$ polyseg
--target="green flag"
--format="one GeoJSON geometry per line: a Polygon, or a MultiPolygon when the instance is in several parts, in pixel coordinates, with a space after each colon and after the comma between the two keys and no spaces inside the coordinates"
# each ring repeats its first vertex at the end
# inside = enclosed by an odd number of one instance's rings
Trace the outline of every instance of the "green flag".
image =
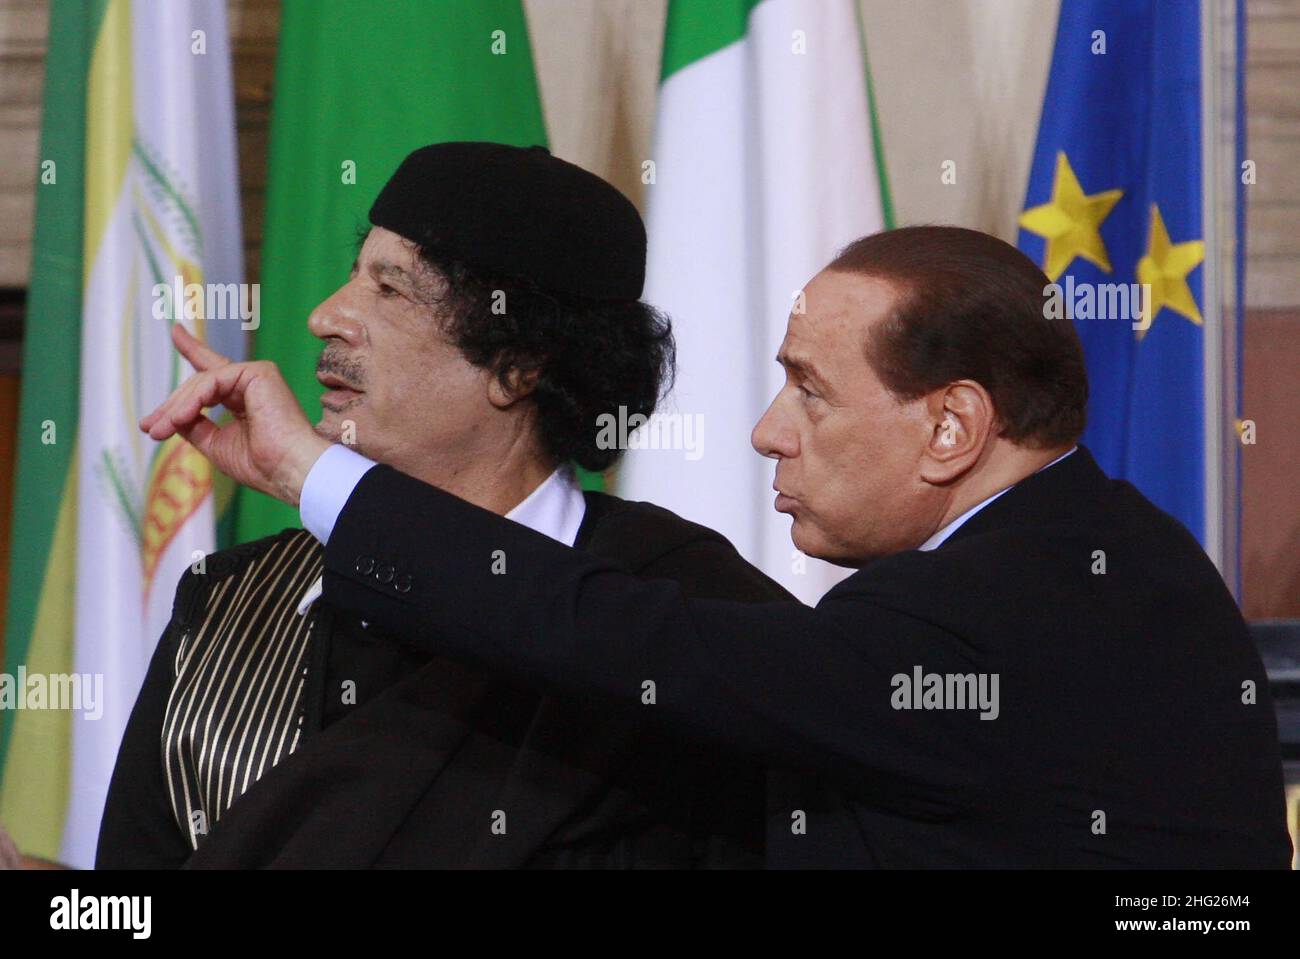
{"type": "MultiPolygon", "coordinates": [[[[5,675],[16,676],[19,666],[44,674],[69,673],[73,656],[73,623],[68,601],[75,578],[75,497],[81,314],[82,308],[86,82],[94,40],[104,15],[104,3],[55,2],[51,8],[50,36],[62,38],[48,49],[41,141],[43,181],[37,189],[32,271],[28,301],[17,450],[5,675]]],[[[68,711],[0,712],[0,816],[25,852],[52,858],[58,856],[69,780],[67,749],[71,717],[68,711]],[[33,802],[9,798],[20,776],[33,802]],[[16,728],[22,726],[24,749],[10,749],[16,728]]]]}
{"type": "MultiPolygon", "coordinates": [[[[548,143],[521,0],[388,0],[381,4],[359,0],[286,0],[283,7],[271,133],[266,225],[262,253],[261,325],[255,335],[255,356],[277,362],[313,423],[319,418],[321,389],[313,373],[323,345],[305,327],[310,311],[346,281],[371,201],[403,157],[415,147],[445,140],[488,140],[523,146],[548,143]]],[[[296,510],[250,490],[239,491],[238,539],[255,539],[301,523],[296,510]]]]}

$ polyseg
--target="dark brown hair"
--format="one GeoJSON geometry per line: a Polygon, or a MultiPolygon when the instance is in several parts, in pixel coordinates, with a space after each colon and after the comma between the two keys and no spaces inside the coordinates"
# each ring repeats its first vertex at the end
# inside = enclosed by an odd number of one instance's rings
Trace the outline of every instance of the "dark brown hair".
{"type": "Polygon", "coordinates": [[[602,300],[544,290],[525,277],[489,273],[422,249],[419,256],[445,280],[437,299],[445,318],[444,330],[470,363],[493,372],[505,386],[512,370],[537,375],[529,398],[537,407],[537,429],[542,446],[555,462],[572,461],[594,473],[608,469],[622,454],[622,449],[603,446],[599,441],[598,416],[625,406],[629,415],[649,416],[671,384],[675,366],[675,346],[669,318],[641,300],[602,300]],[[492,308],[500,295],[510,308],[503,314],[492,308]]]}
{"type": "Polygon", "coordinates": [[[956,380],[969,379],[981,384],[991,395],[1002,436],[1022,446],[1048,448],[1077,440],[1085,425],[1088,386],[1082,348],[1071,320],[1045,318],[1047,278],[1028,256],[998,238],[972,230],[947,226],[915,226],[886,231],[860,238],[840,252],[828,269],[885,279],[898,289],[891,315],[873,329],[866,344],[867,358],[888,389],[900,399],[915,399],[956,380]]]}

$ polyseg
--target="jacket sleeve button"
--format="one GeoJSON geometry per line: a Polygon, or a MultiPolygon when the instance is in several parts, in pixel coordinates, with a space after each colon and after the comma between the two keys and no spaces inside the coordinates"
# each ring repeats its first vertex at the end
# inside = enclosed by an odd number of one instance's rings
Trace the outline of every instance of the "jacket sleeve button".
{"type": "Polygon", "coordinates": [[[408,574],[404,574],[397,578],[393,585],[395,590],[400,593],[407,593],[411,590],[412,584],[412,577],[408,574]]]}
{"type": "Polygon", "coordinates": [[[395,570],[393,566],[385,564],[378,567],[375,572],[375,578],[381,583],[385,584],[390,583],[393,579],[395,574],[395,570]]]}
{"type": "Polygon", "coordinates": [[[358,556],[356,560],[355,567],[356,571],[362,575],[368,575],[374,570],[374,559],[369,557],[358,556]]]}

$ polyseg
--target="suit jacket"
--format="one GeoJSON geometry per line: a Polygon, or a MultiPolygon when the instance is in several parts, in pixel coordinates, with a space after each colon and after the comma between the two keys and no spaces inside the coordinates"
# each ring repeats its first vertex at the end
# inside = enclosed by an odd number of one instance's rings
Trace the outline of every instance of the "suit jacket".
{"type": "Polygon", "coordinates": [[[365,474],[338,519],[325,554],[325,595],[335,603],[443,654],[479,663],[540,689],[588,699],[777,768],[769,800],[768,861],[773,866],[1200,867],[1286,867],[1290,855],[1275,720],[1263,668],[1232,597],[1194,538],[1128,484],[1109,480],[1083,449],[1021,482],[971,518],[936,551],[906,551],[871,563],[834,588],[815,609],[791,604],[747,604],[691,597],[676,582],[639,579],[590,554],[559,549],[550,541],[384,466],[365,474]],[[507,550],[517,574],[495,578],[457,553],[427,547],[439,540],[507,550]],[[363,572],[373,562],[392,566],[412,584],[402,593],[363,572]],[[638,704],[640,684],[649,678],[657,684],[657,704],[648,710],[638,704]]]}
{"type": "MultiPolygon", "coordinates": [[[[293,611],[305,586],[318,575],[323,549],[303,530],[288,530],[278,536],[213,555],[204,574],[187,573],[179,586],[173,620],[160,643],[127,729],[110,789],[98,850],[99,867],[499,866],[504,867],[754,867],[762,864],[763,770],[747,761],[724,760],[633,715],[611,717],[578,697],[544,696],[406,642],[404,637],[317,600],[306,628],[293,611]],[[241,791],[230,788],[242,764],[205,783],[202,773],[233,747],[208,734],[222,726],[223,706],[191,707],[189,689],[259,672],[256,657],[274,643],[283,661],[295,663],[294,643],[306,667],[301,692],[301,743],[285,734],[269,738],[288,752],[241,791]],[[213,821],[199,834],[188,828],[188,810],[201,806],[213,821]]],[[[653,506],[587,492],[587,509],[575,546],[630,575],[671,580],[689,596],[794,602],[781,588],[744,561],[720,535],[653,506]]],[[[455,540],[434,535],[425,546],[455,553],[466,563],[492,569],[492,549],[463,551],[455,540]]],[[[252,739],[274,721],[249,722],[247,735],[227,717],[227,741],[252,739]]],[[[500,579],[517,575],[519,559],[507,553],[500,579]]],[[[246,686],[231,686],[241,706],[246,686]]]]}

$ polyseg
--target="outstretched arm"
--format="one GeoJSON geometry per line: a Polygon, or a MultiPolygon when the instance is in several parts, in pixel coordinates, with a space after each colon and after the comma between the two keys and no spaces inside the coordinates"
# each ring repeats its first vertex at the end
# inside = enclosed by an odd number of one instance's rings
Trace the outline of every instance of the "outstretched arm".
{"type": "Polygon", "coordinates": [[[383,465],[364,475],[339,516],[326,548],[325,596],[332,602],[435,652],[469,660],[533,686],[572,696],[598,698],[615,709],[783,766],[803,768],[861,790],[878,786],[880,776],[932,785],[960,776],[971,718],[894,711],[892,678],[922,662],[927,669],[971,669],[952,637],[937,628],[873,602],[866,588],[843,587],[815,610],[795,603],[750,604],[686,599],[679,585],[667,580],[645,581],[383,465]]]}
{"type": "MultiPolygon", "coordinates": [[[[570,695],[597,697],[614,707],[776,763],[820,772],[851,789],[870,792],[886,776],[893,794],[938,800],[975,779],[973,739],[990,735],[989,726],[965,711],[895,712],[893,680],[922,664],[927,671],[966,672],[977,669],[968,646],[855,577],[812,610],[788,605],[687,601],[675,583],[642,580],[382,465],[362,475],[328,537],[325,590],[329,600],[432,650],[473,661],[536,687],[570,695]],[[505,573],[493,572],[497,550],[505,561],[505,573]]],[[[179,432],[235,480],[297,505],[307,475],[330,444],[314,433],[276,368],[270,363],[233,363],[201,345],[177,324],[173,334],[178,349],[200,370],[140,424],[156,440],[179,432]],[[202,410],[219,402],[235,413],[235,420],[217,427],[202,410]]]]}

